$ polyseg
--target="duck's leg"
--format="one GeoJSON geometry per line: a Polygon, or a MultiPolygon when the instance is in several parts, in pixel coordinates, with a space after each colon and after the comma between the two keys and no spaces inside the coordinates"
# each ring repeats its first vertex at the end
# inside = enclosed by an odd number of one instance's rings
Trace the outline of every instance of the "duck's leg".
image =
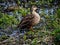
{"type": "Polygon", "coordinates": [[[33,27],[30,27],[30,30],[34,32],[33,27]]]}

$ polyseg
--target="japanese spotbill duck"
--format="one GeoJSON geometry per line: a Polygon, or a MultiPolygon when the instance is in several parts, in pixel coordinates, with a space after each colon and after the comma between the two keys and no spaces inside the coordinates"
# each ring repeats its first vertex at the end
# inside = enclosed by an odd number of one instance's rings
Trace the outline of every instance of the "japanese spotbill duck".
{"type": "Polygon", "coordinates": [[[33,26],[38,24],[40,21],[40,15],[36,12],[37,8],[37,7],[33,5],[31,8],[32,11],[31,14],[29,14],[24,17],[23,18],[19,24],[18,27],[21,29],[28,29],[34,31],[33,28],[33,26]]]}

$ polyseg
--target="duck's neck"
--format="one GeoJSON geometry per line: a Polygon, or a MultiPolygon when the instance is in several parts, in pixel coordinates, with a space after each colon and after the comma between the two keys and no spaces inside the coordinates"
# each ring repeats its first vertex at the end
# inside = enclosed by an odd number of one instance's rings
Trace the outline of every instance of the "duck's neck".
{"type": "Polygon", "coordinates": [[[32,10],[32,14],[36,13],[36,11],[32,10]]]}
{"type": "Polygon", "coordinates": [[[39,15],[34,9],[32,12],[33,15],[39,16],[39,15]]]}

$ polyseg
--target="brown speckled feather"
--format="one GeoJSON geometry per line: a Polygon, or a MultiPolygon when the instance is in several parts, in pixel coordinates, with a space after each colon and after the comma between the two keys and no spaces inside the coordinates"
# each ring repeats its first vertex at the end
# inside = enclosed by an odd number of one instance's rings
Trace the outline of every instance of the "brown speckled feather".
{"type": "Polygon", "coordinates": [[[34,16],[31,14],[29,15],[28,15],[23,18],[18,26],[19,28],[23,29],[27,28],[28,30],[32,25],[33,27],[33,20],[34,16]]]}

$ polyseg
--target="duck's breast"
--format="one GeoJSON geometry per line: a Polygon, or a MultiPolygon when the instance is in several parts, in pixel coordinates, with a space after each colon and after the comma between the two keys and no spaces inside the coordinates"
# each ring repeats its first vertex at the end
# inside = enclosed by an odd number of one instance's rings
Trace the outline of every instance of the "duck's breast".
{"type": "Polygon", "coordinates": [[[40,20],[40,17],[38,13],[34,13],[34,17],[33,21],[34,19],[34,24],[38,24],[40,20]]]}

